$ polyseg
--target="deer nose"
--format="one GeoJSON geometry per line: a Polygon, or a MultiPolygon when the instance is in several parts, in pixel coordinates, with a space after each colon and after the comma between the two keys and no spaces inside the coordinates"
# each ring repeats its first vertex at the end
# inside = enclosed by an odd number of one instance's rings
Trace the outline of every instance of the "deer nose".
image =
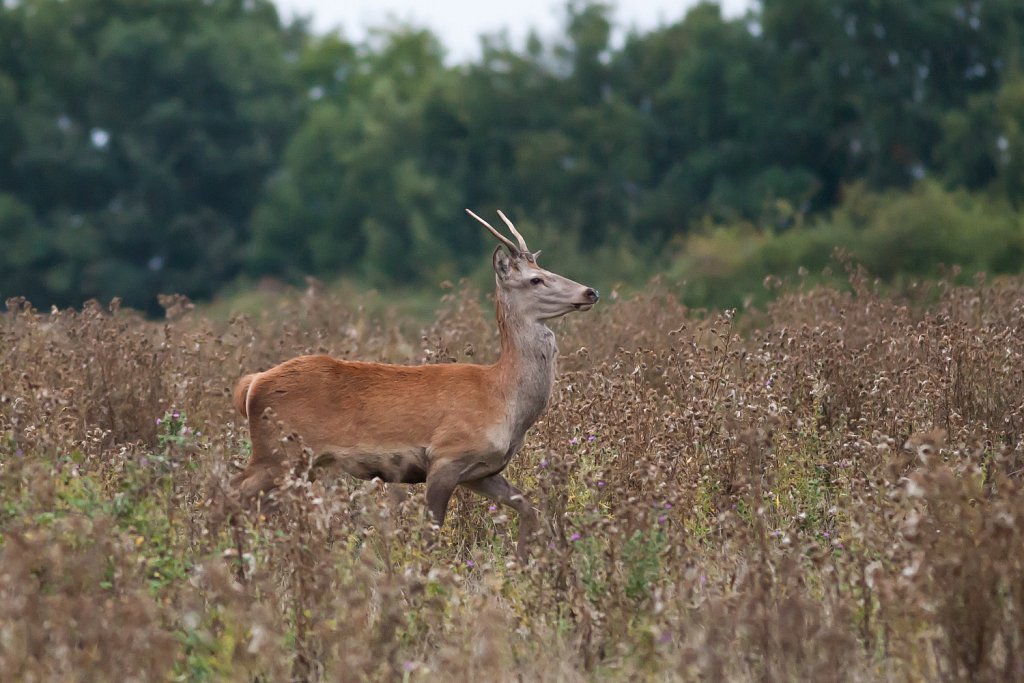
{"type": "Polygon", "coordinates": [[[584,293],[584,297],[592,303],[596,303],[599,298],[599,292],[595,289],[591,288],[587,288],[584,293]]]}

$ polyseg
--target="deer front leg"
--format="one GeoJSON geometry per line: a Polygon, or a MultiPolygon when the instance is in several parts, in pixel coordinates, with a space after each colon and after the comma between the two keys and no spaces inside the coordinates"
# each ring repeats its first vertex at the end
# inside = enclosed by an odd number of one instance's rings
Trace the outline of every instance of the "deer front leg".
{"type": "Polygon", "coordinates": [[[514,509],[519,513],[519,533],[517,547],[517,554],[523,562],[528,558],[528,542],[530,537],[537,528],[537,515],[531,503],[519,489],[512,485],[500,474],[495,474],[478,480],[463,482],[462,485],[490,499],[514,509]]]}
{"type": "Polygon", "coordinates": [[[444,522],[450,498],[459,482],[461,467],[457,463],[449,462],[432,468],[428,473],[426,479],[426,504],[435,524],[442,526],[444,522]]]}

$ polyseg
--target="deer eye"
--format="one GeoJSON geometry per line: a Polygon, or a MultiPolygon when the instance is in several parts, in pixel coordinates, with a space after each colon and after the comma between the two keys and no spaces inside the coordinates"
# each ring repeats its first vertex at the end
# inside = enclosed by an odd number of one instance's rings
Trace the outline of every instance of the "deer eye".
{"type": "Polygon", "coordinates": [[[543,284],[543,279],[539,277],[533,277],[529,282],[533,285],[539,285],[543,284]]]}

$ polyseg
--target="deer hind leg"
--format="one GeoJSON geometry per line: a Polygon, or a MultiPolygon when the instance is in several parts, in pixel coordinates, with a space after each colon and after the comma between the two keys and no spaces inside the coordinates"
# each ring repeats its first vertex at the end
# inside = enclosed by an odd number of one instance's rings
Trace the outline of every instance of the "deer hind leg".
{"type": "Polygon", "coordinates": [[[478,480],[463,482],[462,485],[479,494],[516,510],[519,516],[519,533],[517,547],[517,554],[524,562],[528,556],[528,542],[537,527],[537,515],[531,503],[519,489],[511,484],[501,474],[495,474],[478,480]]]}
{"type": "Polygon", "coordinates": [[[269,496],[277,487],[280,479],[286,471],[278,468],[254,468],[250,467],[235,477],[233,485],[238,492],[243,504],[253,508],[257,507],[265,511],[274,508],[269,496]]]}
{"type": "Polygon", "coordinates": [[[258,501],[262,501],[263,507],[267,507],[267,495],[277,488],[282,477],[287,473],[290,455],[281,428],[268,412],[258,417],[250,416],[250,433],[252,445],[252,455],[245,469],[232,480],[232,485],[238,492],[243,503],[252,506],[258,501]]]}

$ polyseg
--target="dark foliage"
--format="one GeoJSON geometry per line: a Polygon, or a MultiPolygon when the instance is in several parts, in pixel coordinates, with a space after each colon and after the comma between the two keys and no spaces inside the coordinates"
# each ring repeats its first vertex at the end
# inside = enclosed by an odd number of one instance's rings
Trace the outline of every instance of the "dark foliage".
{"type": "MultiPolygon", "coordinates": [[[[683,18],[614,46],[608,5],[575,1],[566,6],[564,35],[547,43],[532,35],[522,47],[488,36],[479,59],[459,66],[445,62],[443,46],[429,32],[399,25],[381,30],[368,45],[355,45],[340,35],[315,35],[303,24],[283,25],[270,2],[176,0],[154,4],[114,0],[15,0],[0,6],[0,296],[25,295],[40,304],[78,305],[84,298],[121,296],[132,305],[156,312],[156,293],[175,291],[206,298],[238,278],[348,277],[376,285],[434,282],[473,270],[486,237],[461,215],[462,207],[502,207],[532,234],[547,234],[572,247],[632,251],[651,274],[653,256],[673,238],[706,223],[746,224],[763,236],[817,223],[858,182],[871,191],[903,190],[925,177],[949,189],[965,188],[994,205],[1020,207],[1024,182],[1024,103],[1020,59],[1024,6],[1020,2],[764,0],[747,17],[725,20],[715,5],[699,5],[683,18]]],[[[611,274],[643,282],[631,265],[611,274]]]]}

